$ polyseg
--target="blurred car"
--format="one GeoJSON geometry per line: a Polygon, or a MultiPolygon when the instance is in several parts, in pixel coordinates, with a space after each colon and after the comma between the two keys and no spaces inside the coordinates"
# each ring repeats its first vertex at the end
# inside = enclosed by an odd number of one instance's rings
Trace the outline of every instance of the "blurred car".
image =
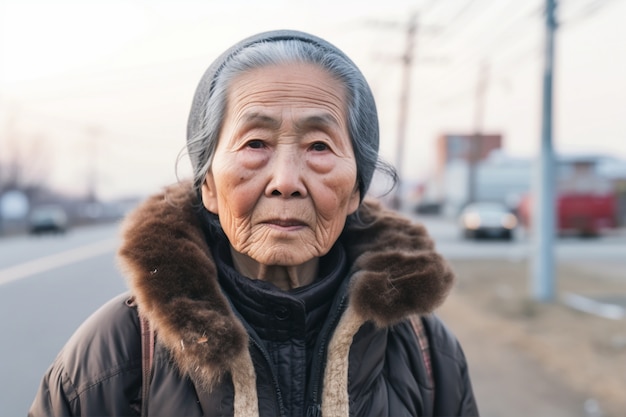
{"type": "Polygon", "coordinates": [[[476,202],[468,205],[463,209],[459,217],[459,222],[464,238],[497,238],[509,240],[513,239],[513,232],[518,223],[517,217],[503,204],[492,202],[476,202]]]}
{"type": "Polygon", "coordinates": [[[31,234],[54,233],[63,233],[67,231],[68,223],[68,218],[65,210],[61,206],[53,205],[43,206],[34,208],[31,213],[29,219],[29,228],[31,234]]]}

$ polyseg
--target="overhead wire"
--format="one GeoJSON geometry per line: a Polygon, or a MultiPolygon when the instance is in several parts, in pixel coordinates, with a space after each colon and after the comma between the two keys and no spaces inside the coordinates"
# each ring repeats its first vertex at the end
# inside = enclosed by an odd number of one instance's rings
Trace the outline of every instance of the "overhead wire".
{"type": "MultiPolygon", "coordinates": [[[[566,16],[559,20],[559,27],[569,29],[573,25],[581,23],[601,11],[609,4],[614,2],[614,0],[592,0],[586,2],[584,5],[574,12],[573,16],[566,16]]],[[[561,2],[571,6],[571,3],[579,3],[572,0],[564,1],[561,2]]]]}
{"type": "MultiPolygon", "coordinates": [[[[490,45],[490,52],[487,56],[491,62],[500,59],[501,63],[493,68],[494,77],[509,77],[529,64],[538,62],[541,57],[542,38],[538,36],[527,46],[522,49],[510,48],[519,51],[507,59],[502,59],[502,55],[509,51],[501,52],[501,46],[510,46],[514,41],[518,43],[524,35],[522,31],[518,31],[518,35],[513,38],[499,36],[496,41],[490,45]]],[[[569,6],[582,4],[571,16],[560,20],[559,25],[569,28],[574,24],[578,24],[598,13],[615,0],[593,0],[584,2],[574,0],[560,1],[561,5],[565,4],[569,6]]],[[[468,88],[441,99],[434,98],[428,102],[442,105],[449,105],[463,98],[473,98],[474,92],[473,86],[468,86],[468,88]]],[[[475,59],[479,54],[467,55],[464,60],[456,64],[456,71],[443,76],[438,80],[442,82],[457,74],[464,69],[465,65],[475,59]]],[[[544,9],[542,5],[532,9],[517,22],[522,25],[525,19],[540,19],[543,15],[544,9]]],[[[432,91],[431,97],[436,95],[438,84],[436,80],[434,83],[429,83],[429,91],[432,91]]]]}
{"type": "MultiPolygon", "coordinates": [[[[534,5],[532,8],[525,8],[521,13],[517,13],[512,19],[504,20],[506,24],[500,27],[498,31],[491,35],[491,41],[482,44],[481,48],[473,50],[457,59],[455,64],[441,76],[428,84],[429,97],[434,97],[428,102],[435,102],[448,103],[460,96],[473,96],[473,87],[468,88],[466,92],[457,93],[442,100],[436,98],[445,89],[447,81],[463,72],[467,73],[468,68],[475,69],[473,63],[477,63],[484,59],[494,60],[494,56],[496,52],[500,51],[503,46],[511,46],[512,42],[518,44],[528,38],[528,32],[524,29],[528,28],[529,24],[541,14],[542,8],[534,5]],[[507,36],[506,33],[513,34],[507,36]]],[[[529,53],[536,49],[535,44],[529,49],[527,48],[523,49],[521,54],[517,53],[512,60],[517,62],[521,60],[526,60],[529,53]]],[[[516,48],[509,48],[503,53],[510,54],[511,49],[520,50],[516,48]]],[[[462,32],[456,35],[457,37],[462,36],[462,32]]],[[[496,72],[500,69],[496,67],[496,72]]]]}
{"type": "MultiPolygon", "coordinates": [[[[534,6],[531,10],[526,9],[507,21],[500,27],[494,31],[490,31],[482,30],[483,34],[488,33],[489,39],[485,41],[477,48],[475,44],[465,49],[469,52],[458,57],[456,67],[463,67],[467,62],[493,54],[494,51],[505,45],[508,45],[511,39],[517,37],[523,37],[527,36],[527,32],[523,30],[527,28],[530,20],[537,16],[540,10],[534,6]]],[[[474,42],[474,39],[467,39],[466,43],[474,42]]]]}

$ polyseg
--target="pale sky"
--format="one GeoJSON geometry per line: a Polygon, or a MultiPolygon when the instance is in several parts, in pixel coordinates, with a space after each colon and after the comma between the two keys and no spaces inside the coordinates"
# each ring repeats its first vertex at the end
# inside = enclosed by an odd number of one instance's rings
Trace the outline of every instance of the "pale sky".
{"type": "MultiPolygon", "coordinates": [[[[433,170],[435,137],[446,132],[472,133],[476,126],[476,88],[482,61],[489,66],[482,124],[484,133],[503,133],[505,150],[514,155],[535,156],[540,142],[543,21],[541,10],[544,0],[435,0],[335,1],[169,0],[0,0],[0,159],[7,154],[7,137],[18,138],[21,148],[33,154],[33,172],[54,187],[78,193],[85,192],[90,175],[95,172],[98,195],[107,198],[136,193],[148,194],[176,180],[175,164],[180,150],[184,147],[187,116],[194,90],[205,69],[220,52],[245,37],[264,30],[287,28],[302,30],[321,36],[345,51],[361,67],[376,96],[381,124],[381,156],[391,163],[395,161],[401,67],[399,58],[405,50],[406,26],[412,11],[418,12],[418,24],[404,159],[404,175],[409,181],[424,178],[433,170]]],[[[626,158],[626,0],[561,0],[558,15],[563,24],[556,37],[554,146],[557,151],[604,153],[626,158]]],[[[179,165],[179,177],[189,175],[189,163],[184,156],[179,165]]]]}

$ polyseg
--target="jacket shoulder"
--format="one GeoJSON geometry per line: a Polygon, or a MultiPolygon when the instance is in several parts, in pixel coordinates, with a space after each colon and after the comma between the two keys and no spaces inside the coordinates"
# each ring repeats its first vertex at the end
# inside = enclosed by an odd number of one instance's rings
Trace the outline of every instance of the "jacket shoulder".
{"type": "Polygon", "coordinates": [[[441,319],[434,314],[430,314],[422,317],[425,329],[428,336],[431,352],[449,357],[452,360],[456,362],[465,362],[465,358],[462,349],[458,340],[454,334],[445,324],[441,319]]]}
{"type": "Polygon", "coordinates": [[[83,322],[71,337],[61,351],[58,360],[63,364],[65,371],[71,378],[79,394],[97,381],[102,381],[129,368],[140,366],[141,356],[141,342],[138,316],[135,308],[128,305],[129,294],[122,294],[107,302],[83,322]]]}
{"type": "Polygon", "coordinates": [[[436,315],[431,314],[422,318],[429,342],[433,376],[435,387],[435,415],[478,416],[479,414],[471,383],[467,361],[461,345],[456,337],[436,315]]]}
{"type": "Polygon", "coordinates": [[[109,415],[131,412],[132,403],[136,400],[141,383],[141,342],[138,315],[135,308],[128,305],[129,294],[122,294],[107,302],[84,321],[66,343],[45,375],[28,416],[47,415],[109,415]]]}

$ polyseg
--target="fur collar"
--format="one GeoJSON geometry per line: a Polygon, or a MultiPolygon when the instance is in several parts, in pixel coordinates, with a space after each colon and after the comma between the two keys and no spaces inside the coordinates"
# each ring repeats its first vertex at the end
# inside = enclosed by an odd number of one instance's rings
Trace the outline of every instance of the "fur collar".
{"type": "MultiPolygon", "coordinates": [[[[215,265],[198,219],[197,210],[201,206],[189,184],[179,184],[166,189],[161,193],[150,198],[126,218],[122,228],[123,240],[118,254],[121,267],[136,298],[140,313],[147,317],[158,333],[160,341],[168,348],[181,372],[189,375],[206,388],[224,373],[231,371],[238,358],[248,355],[248,337],[242,324],[235,317],[218,284],[215,265]]],[[[341,237],[347,251],[352,274],[349,292],[349,306],[361,322],[371,320],[379,326],[389,326],[409,315],[430,313],[443,302],[453,284],[453,274],[445,262],[434,250],[434,245],[424,228],[371,201],[364,201],[359,209],[359,216],[367,226],[347,227],[341,237]]]]}

